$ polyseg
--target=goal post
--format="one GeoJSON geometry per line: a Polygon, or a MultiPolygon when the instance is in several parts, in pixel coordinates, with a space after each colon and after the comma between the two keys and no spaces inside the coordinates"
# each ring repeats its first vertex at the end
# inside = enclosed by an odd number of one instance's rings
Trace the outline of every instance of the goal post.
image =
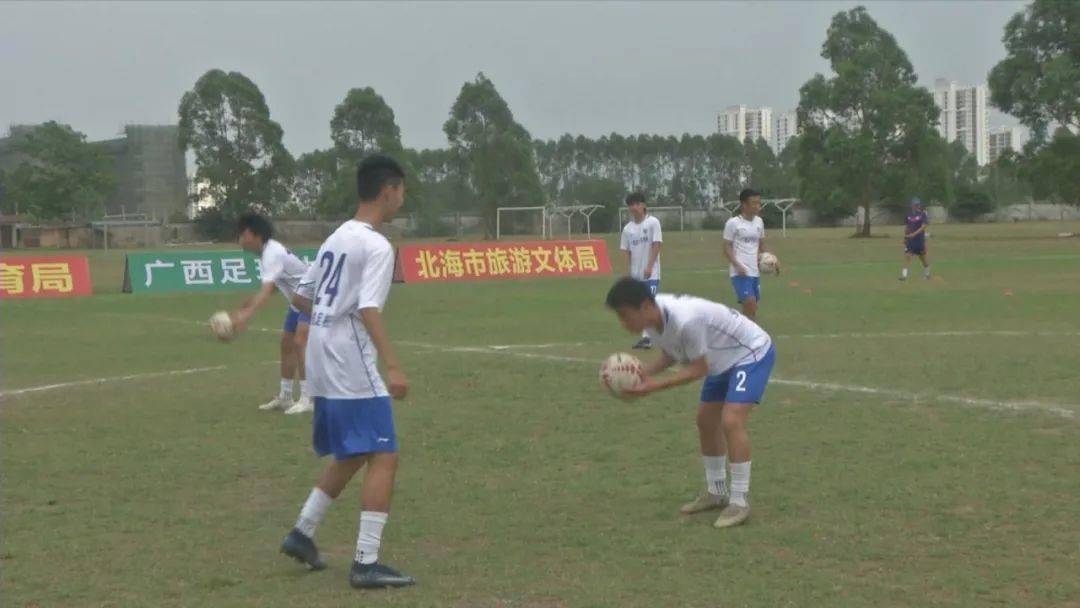
{"type": "MultiPolygon", "coordinates": [[[[685,228],[685,209],[681,206],[647,206],[647,212],[654,215],[654,212],[663,212],[673,214],[677,214],[678,218],[679,230],[684,232],[685,228]]],[[[618,212],[619,226],[620,230],[629,220],[629,213],[626,207],[620,207],[618,212]]],[[[661,221],[662,225],[665,223],[661,221]]]]}
{"type": "Polygon", "coordinates": [[[542,238],[548,238],[549,234],[549,219],[548,208],[545,206],[510,206],[506,207],[498,207],[496,214],[496,240],[500,240],[504,232],[504,225],[503,214],[526,213],[534,214],[539,213],[540,217],[540,228],[542,238]]]}
{"type": "Polygon", "coordinates": [[[768,199],[762,200],[762,206],[763,208],[768,205],[772,205],[781,211],[782,215],[782,236],[786,239],[786,221],[788,213],[791,209],[798,201],[798,199],[790,198],[785,199],[768,199]]]}
{"type": "Polygon", "coordinates": [[[554,237],[555,221],[558,218],[566,218],[567,239],[572,238],[572,233],[573,219],[579,215],[584,221],[586,237],[591,239],[591,217],[594,213],[603,208],[603,205],[550,205],[547,209],[548,220],[549,222],[548,234],[554,237]]]}

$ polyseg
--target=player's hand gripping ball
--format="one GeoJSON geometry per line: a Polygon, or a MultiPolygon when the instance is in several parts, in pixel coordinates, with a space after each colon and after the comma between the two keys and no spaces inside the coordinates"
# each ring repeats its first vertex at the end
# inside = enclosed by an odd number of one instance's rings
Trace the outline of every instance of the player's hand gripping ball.
{"type": "Polygon", "coordinates": [[[601,383],[613,396],[624,399],[630,398],[624,391],[638,387],[642,382],[642,363],[635,357],[626,353],[616,353],[607,358],[601,366],[599,376],[601,383]]]}
{"type": "Polygon", "coordinates": [[[769,252],[766,252],[761,254],[759,262],[759,267],[762,272],[772,274],[776,272],[778,264],[778,258],[773,254],[769,252]]]}
{"type": "Polygon", "coordinates": [[[218,311],[213,314],[209,320],[209,324],[212,332],[220,341],[228,341],[234,338],[235,336],[232,320],[228,313],[224,311],[218,311]]]}

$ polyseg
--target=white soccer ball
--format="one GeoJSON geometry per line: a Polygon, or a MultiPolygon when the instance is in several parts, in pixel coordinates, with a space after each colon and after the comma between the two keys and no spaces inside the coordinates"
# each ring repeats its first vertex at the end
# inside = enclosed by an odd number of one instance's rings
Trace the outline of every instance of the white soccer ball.
{"type": "Polygon", "coordinates": [[[639,386],[642,382],[642,363],[635,357],[626,353],[616,353],[607,358],[601,366],[599,375],[601,383],[612,395],[621,398],[625,398],[625,390],[639,386]]]}
{"type": "Polygon", "coordinates": [[[771,274],[776,272],[778,262],[778,258],[773,254],[769,252],[766,252],[761,254],[759,262],[759,267],[762,272],[771,274]]]}
{"type": "Polygon", "coordinates": [[[231,318],[226,311],[217,311],[209,318],[209,324],[212,332],[219,340],[226,341],[230,340],[234,337],[234,330],[231,318]]]}

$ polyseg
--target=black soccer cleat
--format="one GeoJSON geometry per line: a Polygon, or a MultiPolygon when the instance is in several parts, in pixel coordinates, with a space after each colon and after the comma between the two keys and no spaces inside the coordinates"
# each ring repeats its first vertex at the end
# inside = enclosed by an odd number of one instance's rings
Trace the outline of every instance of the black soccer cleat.
{"type": "Polygon", "coordinates": [[[311,570],[321,570],[326,568],[326,564],[320,559],[318,550],[313,540],[294,528],[287,536],[284,540],[281,546],[281,552],[308,566],[311,570]]]}
{"type": "Polygon", "coordinates": [[[636,343],[633,347],[633,349],[650,349],[652,345],[651,339],[647,337],[644,337],[636,343]]]}
{"type": "Polygon", "coordinates": [[[350,573],[350,584],[353,588],[362,589],[399,588],[415,585],[415,581],[411,576],[405,575],[388,566],[379,563],[365,564],[354,562],[350,573]]]}

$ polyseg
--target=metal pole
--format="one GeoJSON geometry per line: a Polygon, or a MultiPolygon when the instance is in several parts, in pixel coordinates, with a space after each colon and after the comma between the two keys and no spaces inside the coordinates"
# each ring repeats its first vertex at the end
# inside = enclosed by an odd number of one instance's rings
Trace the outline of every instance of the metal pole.
{"type": "Polygon", "coordinates": [[[786,216],[787,210],[785,207],[782,211],[782,234],[785,239],[786,237],[786,216]]]}
{"type": "Polygon", "coordinates": [[[496,228],[496,241],[500,240],[501,236],[501,209],[497,209],[496,228]]]}
{"type": "Polygon", "coordinates": [[[103,224],[104,246],[104,250],[108,252],[108,225],[107,221],[103,224]]]}

